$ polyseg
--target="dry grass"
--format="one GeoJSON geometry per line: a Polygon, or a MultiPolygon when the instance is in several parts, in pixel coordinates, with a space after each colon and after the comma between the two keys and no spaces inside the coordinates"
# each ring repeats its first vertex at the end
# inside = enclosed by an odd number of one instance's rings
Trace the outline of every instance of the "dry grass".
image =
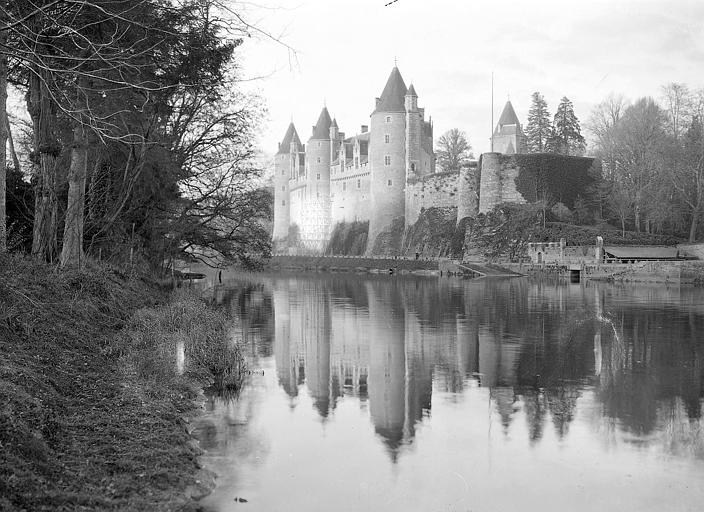
{"type": "Polygon", "coordinates": [[[203,344],[214,341],[226,328],[226,319],[209,310],[199,299],[180,295],[171,302],[149,277],[130,277],[117,270],[97,265],[82,271],[63,271],[21,257],[0,256],[0,511],[124,510],[129,511],[195,510],[197,506],[182,491],[195,483],[198,451],[192,444],[184,418],[193,413],[199,384],[212,381],[221,367],[223,375],[240,364],[219,345],[210,353],[203,344]],[[173,342],[179,338],[193,340],[188,344],[193,366],[182,376],[169,367],[173,342]]]}

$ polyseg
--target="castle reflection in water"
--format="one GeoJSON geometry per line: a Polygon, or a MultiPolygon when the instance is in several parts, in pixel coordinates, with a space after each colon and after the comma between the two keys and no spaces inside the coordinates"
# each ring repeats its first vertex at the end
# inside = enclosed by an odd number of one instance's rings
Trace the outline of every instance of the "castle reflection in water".
{"type": "Polygon", "coordinates": [[[527,421],[528,443],[539,443],[546,428],[553,428],[560,439],[568,435],[581,396],[589,390],[598,399],[598,429],[623,431],[636,438],[653,440],[653,433],[665,433],[664,443],[670,451],[684,450],[704,459],[701,425],[704,367],[704,303],[701,290],[560,284],[519,279],[487,281],[375,278],[348,276],[289,277],[261,277],[239,287],[235,295],[218,297],[238,304],[245,330],[256,326],[256,342],[251,344],[252,358],[274,354],[278,381],[294,406],[300,393],[309,393],[321,421],[329,421],[339,401],[351,397],[368,410],[372,425],[394,462],[405,445],[412,444],[417,426],[431,415],[434,394],[458,399],[468,387],[488,388],[491,405],[507,433],[520,409],[527,421]]]}

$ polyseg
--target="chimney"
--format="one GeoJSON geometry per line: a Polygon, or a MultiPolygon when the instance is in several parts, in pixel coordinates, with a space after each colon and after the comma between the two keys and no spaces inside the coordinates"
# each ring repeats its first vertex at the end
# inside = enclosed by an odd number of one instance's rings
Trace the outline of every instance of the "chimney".
{"type": "Polygon", "coordinates": [[[367,133],[368,131],[368,125],[361,125],[361,133],[367,133]]]}

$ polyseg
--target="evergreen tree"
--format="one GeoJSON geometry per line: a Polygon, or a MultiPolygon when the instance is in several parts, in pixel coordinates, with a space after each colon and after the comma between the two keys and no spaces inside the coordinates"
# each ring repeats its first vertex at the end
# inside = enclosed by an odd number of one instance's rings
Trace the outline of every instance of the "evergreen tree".
{"type": "Polygon", "coordinates": [[[567,97],[563,97],[554,116],[553,124],[550,136],[548,140],[547,150],[552,153],[567,155],[581,156],[584,154],[586,145],[585,140],[581,133],[579,121],[574,113],[572,102],[567,97]]]}
{"type": "Polygon", "coordinates": [[[540,153],[547,151],[547,142],[551,132],[550,116],[545,98],[537,91],[532,94],[532,104],[528,116],[528,123],[525,131],[527,148],[530,153],[540,153]]]}

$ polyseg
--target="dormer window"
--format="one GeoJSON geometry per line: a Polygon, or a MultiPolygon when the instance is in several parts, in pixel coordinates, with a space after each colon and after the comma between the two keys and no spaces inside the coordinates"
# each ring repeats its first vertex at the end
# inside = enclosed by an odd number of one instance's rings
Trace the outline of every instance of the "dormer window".
{"type": "Polygon", "coordinates": [[[386,116],[385,122],[387,123],[391,123],[391,116],[386,116]]]}

